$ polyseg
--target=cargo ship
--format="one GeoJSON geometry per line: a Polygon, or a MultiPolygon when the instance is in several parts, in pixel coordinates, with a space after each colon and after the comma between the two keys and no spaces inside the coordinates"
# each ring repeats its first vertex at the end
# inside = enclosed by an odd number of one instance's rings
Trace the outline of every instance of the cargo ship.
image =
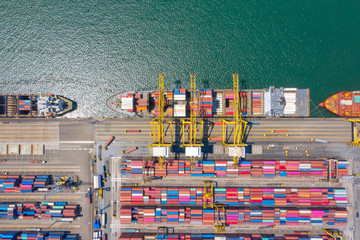
{"type": "Polygon", "coordinates": [[[73,103],[72,101],[61,96],[50,94],[0,94],[0,117],[9,117],[32,118],[41,117],[54,117],[61,116],[73,110],[73,103]]]}
{"type": "Polygon", "coordinates": [[[319,104],[320,107],[324,107],[329,111],[339,116],[344,117],[360,117],[360,91],[343,91],[331,96],[325,100],[325,102],[319,104]]]}
{"type": "MultiPolygon", "coordinates": [[[[278,88],[271,87],[264,89],[247,89],[239,91],[240,105],[242,116],[247,117],[308,117],[310,114],[310,96],[309,89],[285,88],[278,88]]],[[[234,94],[233,90],[221,89],[223,90],[203,89],[197,90],[195,99],[191,99],[190,91],[185,89],[164,90],[164,113],[165,117],[188,117],[190,114],[190,105],[192,101],[195,105],[195,109],[198,117],[232,117],[234,113],[234,94]]],[[[108,108],[116,112],[125,114],[131,116],[155,116],[159,114],[158,103],[159,91],[140,91],[138,92],[132,91],[115,94],[109,98],[106,103],[108,108]]]]}

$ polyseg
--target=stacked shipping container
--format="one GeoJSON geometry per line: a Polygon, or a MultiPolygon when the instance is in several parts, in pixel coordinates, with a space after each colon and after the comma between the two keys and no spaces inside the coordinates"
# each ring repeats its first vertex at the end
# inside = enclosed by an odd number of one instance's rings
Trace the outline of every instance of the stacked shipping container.
{"type": "Polygon", "coordinates": [[[14,231],[10,232],[0,232],[0,240],[51,240],[77,240],[79,235],[75,234],[70,234],[63,232],[48,232],[44,231],[40,232],[19,232],[14,231]]]}
{"type": "Polygon", "coordinates": [[[121,233],[119,240],[152,240],[156,239],[179,240],[334,240],[334,238],[330,236],[320,235],[312,235],[310,236],[306,234],[286,234],[282,236],[275,236],[271,234],[240,234],[236,233],[228,234],[210,234],[188,233],[180,233],[166,234],[162,235],[160,234],[155,237],[155,233],[121,233]]]}
{"type": "Polygon", "coordinates": [[[78,205],[70,205],[65,202],[43,202],[42,204],[38,203],[4,203],[0,204],[0,218],[7,218],[10,220],[14,220],[18,218],[21,219],[57,219],[63,221],[72,221],[77,216],[78,212],[78,205]]]}
{"type": "Polygon", "coordinates": [[[251,97],[252,107],[252,111],[253,115],[261,115],[263,113],[262,108],[263,108],[262,104],[263,100],[262,97],[262,93],[260,92],[252,92],[251,97]]]}
{"type": "MultiPolygon", "coordinates": [[[[229,225],[248,224],[255,225],[302,225],[323,226],[325,225],[338,226],[347,224],[347,210],[343,209],[305,209],[283,208],[249,209],[251,208],[242,207],[244,208],[226,208],[224,213],[226,224],[229,225]]],[[[200,207],[132,207],[129,206],[120,208],[120,223],[125,224],[162,224],[166,223],[173,224],[183,224],[214,225],[216,220],[216,215],[214,209],[203,209],[200,207]]]]}
{"type": "MultiPolygon", "coordinates": [[[[326,206],[347,207],[347,196],[346,189],[326,188],[242,188],[234,187],[222,188],[214,187],[214,202],[224,204],[231,206],[242,206],[246,205],[259,206],[326,206]]],[[[181,205],[203,205],[203,187],[122,187],[120,193],[120,203],[123,205],[149,205],[170,204],[181,205]]]]}
{"type": "Polygon", "coordinates": [[[200,89],[199,94],[200,92],[200,116],[203,117],[212,117],[213,101],[212,93],[212,89],[200,89]]]}
{"type": "Polygon", "coordinates": [[[27,175],[23,176],[17,175],[0,175],[0,192],[19,192],[24,193],[31,192],[34,190],[38,188],[42,188],[49,184],[49,176],[47,175],[27,175]]]}
{"type": "Polygon", "coordinates": [[[22,111],[30,111],[31,109],[31,101],[29,100],[19,100],[19,110],[22,111]]]}
{"type": "MultiPolygon", "coordinates": [[[[150,173],[156,176],[191,176],[195,177],[200,176],[205,176],[209,177],[218,176],[260,177],[309,177],[324,178],[328,177],[329,171],[329,165],[327,161],[317,161],[303,160],[299,161],[291,160],[248,160],[240,161],[239,168],[234,168],[233,161],[224,160],[204,161],[199,161],[192,170],[190,167],[190,160],[176,160],[166,159],[162,170],[160,170],[158,163],[155,163],[155,170],[151,169],[150,173]]],[[[122,159],[121,172],[123,176],[142,176],[142,160],[134,160],[122,159]]],[[[338,161],[338,172],[340,177],[348,175],[349,161],[338,161]]],[[[330,167],[334,170],[334,164],[330,167]]],[[[335,175],[335,170],[331,172],[335,175]]],[[[145,166],[146,168],[151,166],[145,166]]]]}

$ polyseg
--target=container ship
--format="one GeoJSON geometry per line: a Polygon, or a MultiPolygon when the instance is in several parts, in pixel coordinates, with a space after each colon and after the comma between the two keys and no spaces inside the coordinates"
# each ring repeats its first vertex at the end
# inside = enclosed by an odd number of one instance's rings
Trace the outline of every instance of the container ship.
{"type": "Polygon", "coordinates": [[[344,117],[360,117],[360,91],[343,91],[331,96],[322,103],[319,104],[320,107],[324,107],[329,111],[339,116],[344,117]]]}
{"type": "Polygon", "coordinates": [[[61,116],[73,110],[73,103],[72,101],[61,96],[50,94],[0,94],[0,117],[34,117],[54,117],[61,116]]]}
{"type": "MultiPolygon", "coordinates": [[[[309,104],[310,96],[309,89],[285,88],[277,88],[272,87],[265,89],[247,89],[239,91],[240,105],[242,116],[247,117],[308,117],[310,113],[310,108],[309,104]]],[[[196,99],[191,99],[190,91],[185,89],[164,90],[164,117],[188,117],[190,114],[190,106],[191,102],[195,103],[196,112],[198,117],[231,117],[234,113],[234,95],[233,90],[227,90],[199,89],[196,93],[196,99]]],[[[119,93],[112,96],[107,100],[107,107],[116,112],[123,113],[132,116],[155,116],[159,114],[158,105],[159,91],[142,91],[136,92],[134,91],[119,93]]]]}

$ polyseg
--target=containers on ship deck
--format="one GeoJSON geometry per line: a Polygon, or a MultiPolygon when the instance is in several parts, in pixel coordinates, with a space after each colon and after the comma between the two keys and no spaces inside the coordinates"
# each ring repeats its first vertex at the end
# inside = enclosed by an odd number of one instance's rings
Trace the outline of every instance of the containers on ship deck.
{"type": "Polygon", "coordinates": [[[212,89],[200,89],[199,93],[200,97],[200,116],[203,117],[211,117],[213,116],[212,111],[213,113],[213,98],[212,89]]]}
{"type": "MultiPolygon", "coordinates": [[[[347,209],[306,209],[284,208],[265,208],[263,209],[237,208],[228,207],[230,208],[225,208],[225,214],[220,216],[225,217],[225,221],[227,225],[247,224],[262,225],[303,225],[322,226],[324,225],[343,226],[347,224],[347,209]]],[[[202,225],[214,225],[215,213],[214,209],[202,209],[202,207],[132,207],[126,206],[128,207],[122,207],[120,211],[121,215],[120,220],[120,224],[151,224],[158,223],[202,225]],[[178,219],[181,215],[181,221],[178,219]]]]}

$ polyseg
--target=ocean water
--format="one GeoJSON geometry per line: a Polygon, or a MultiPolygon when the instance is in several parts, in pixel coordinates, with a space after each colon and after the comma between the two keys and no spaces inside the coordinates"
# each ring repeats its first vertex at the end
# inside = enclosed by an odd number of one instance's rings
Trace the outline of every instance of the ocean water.
{"type": "Polygon", "coordinates": [[[67,117],[121,117],[108,109],[105,104],[107,98],[120,91],[154,89],[158,86],[158,73],[165,73],[166,88],[189,87],[189,73],[197,73],[197,87],[202,88],[232,88],[232,72],[239,73],[242,88],[289,87],[310,88],[312,102],[316,105],[331,95],[343,90],[360,90],[360,2],[356,0],[339,1],[333,0],[305,0],[299,1],[277,0],[259,0],[255,1],[219,0],[212,1],[196,0],[181,1],[173,0],[123,0],[119,1],[71,0],[1,0],[0,5],[0,93],[34,93],[38,92],[60,94],[77,102],[78,108],[67,117]]]}

